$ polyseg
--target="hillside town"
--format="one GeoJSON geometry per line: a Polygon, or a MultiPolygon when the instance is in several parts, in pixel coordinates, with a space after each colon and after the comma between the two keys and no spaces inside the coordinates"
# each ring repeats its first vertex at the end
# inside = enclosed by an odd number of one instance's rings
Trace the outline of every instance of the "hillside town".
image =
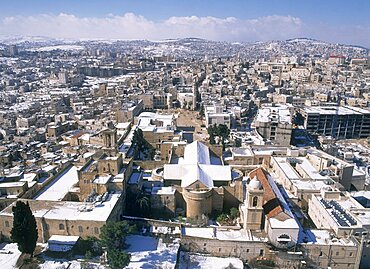
{"type": "Polygon", "coordinates": [[[15,210],[20,201],[28,205],[36,222],[37,246],[32,268],[113,268],[104,248],[97,256],[91,251],[76,255],[84,242],[105,237],[106,227],[112,223],[127,223],[136,229],[127,233],[124,245],[130,256],[128,268],[327,268],[346,269],[369,268],[370,252],[370,51],[364,47],[335,44],[304,38],[276,41],[248,43],[220,42],[191,38],[158,41],[138,40],[72,40],[18,37],[0,39],[0,264],[8,268],[23,267],[21,255],[14,242],[15,210]]]}

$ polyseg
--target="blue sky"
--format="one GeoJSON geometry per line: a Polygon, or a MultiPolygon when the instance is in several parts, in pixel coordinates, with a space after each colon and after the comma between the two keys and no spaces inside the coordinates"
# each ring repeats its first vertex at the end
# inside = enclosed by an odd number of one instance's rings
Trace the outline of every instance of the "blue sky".
{"type": "Polygon", "coordinates": [[[225,0],[221,1],[199,0],[134,0],[130,1],[108,0],[10,0],[2,0],[0,11],[0,35],[48,35],[53,37],[76,38],[94,38],[94,29],[98,28],[95,34],[97,38],[148,39],[156,39],[182,37],[186,34],[210,39],[236,41],[251,41],[273,39],[282,39],[303,36],[326,40],[333,42],[356,44],[370,47],[370,1],[364,0],[347,1],[341,0],[295,0],[225,0]],[[67,20],[65,26],[75,28],[75,31],[63,29],[63,20],[67,20]],[[132,30],[119,30],[115,28],[128,28],[132,30]]]}

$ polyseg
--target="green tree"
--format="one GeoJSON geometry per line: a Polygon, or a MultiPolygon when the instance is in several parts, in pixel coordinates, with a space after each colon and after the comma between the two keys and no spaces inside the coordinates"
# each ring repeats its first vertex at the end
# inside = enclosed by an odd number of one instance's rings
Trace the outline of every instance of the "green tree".
{"type": "Polygon", "coordinates": [[[210,138],[210,144],[215,144],[215,139],[216,127],[217,129],[216,125],[210,125],[207,129],[207,131],[210,137],[209,140],[210,138]]]}
{"type": "Polygon", "coordinates": [[[241,147],[241,142],[242,142],[240,138],[235,138],[235,142],[234,140],[235,144],[235,147],[241,147]]]}
{"type": "Polygon", "coordinates": [[[225,223],[228,219],[228,218],[227,214],[223,213],[222,213],[217,217],[216,221],[222,224],[223,223],[225,223]]]}
{"type": "Polygon", "coordinates": [[[225,139],[227,139],[230,133],[230,131],[228,127],[224,124],[221,124],[217,126],[217,135],[221,137],[222,142],[223,146],[225,143],[225,139]]]}
{"type": "Polygon", "coordinates": [[[118,222],[108,222],[101,228],[101,232],[100,237],[102,246],[106,247],[108,250],[111,249],[117,249],[122,250],[125,246],[125,239],[128,234],[132,233],[135,229],[135,227],[131,225],[129,225],[127,221],[122,221],[118,222]]]}
{"type": "Polygon", "coordinates": [[[183,103],[183,109],[186,109],[188,105],[188,103],[189,102],[185,101],[183,103]]]}
{"type": "Polygon", "coordinates": [[[236,208],[234,207],[230,209],[230,218],[234,220],[235,219],[238,217],[239,217],[239,210],[236,208]]]}
{"type": "Polygon", "coordinates": [[[210,144],[212,144],[212,145],[216,143],[215,140],[214,134],[211,134],[210,137],[210,144]]]}
{"type": "Polygon", "coordinates": [[[215,144],[215,136],[219,136],[221,138],[222,146],[223,144],[223,149],[225,149],[225,140],[229,137],[230,131],[226,124],[221,124],[217,125],[209,126],[207,130],[210,137],[210,142],[211,144],[215,144]]]}
{"type": "Polygon", "coordinates": [[[199,115],[200,117],[204,117],[205,115],[205,111],[203,103],[200,107],[199,115]]]}
{"type": "Polygon", "coordinates": [[[74,253],[78,255],[84,255],[87,259],[87,256],[91,255],[91,257],[100,256],[103,252],[99,239],[95,237],[88,237],[85,239],[80,239],[77,244],[76,248],[74,249],[74,253]]]}
{"type": "Polygon", "coordinates": [[[143,135],[142,129],[138,128],[134,131],[133,137],[131,142],[134,144],[136,144],[136,146],[139,152],[139,157],[140,159],[140,154],[146,147],[147,143],[143,135]]]}
{"type": "Polygon", "coordinates": [[[108,249],[107,254],[108,263],[111,269],[121,269],[125,267],[129,264],[131,256],[129,253],[125,252],[115,249],[108,249]]]}
{"type": "Polygon", "coordinates": [[[149,197],[142,192],[139,192],[136,197],[135,204],[138,208],[136,209],[140,210],[138,212],[140,216],[144,216],[149,212],[150,208],[150,201],[149,197]]]}
{"type": "Polygon", "coordinates": [[[33,215],[28,202],[26,203],[21,201],[17,201],[15,206],[12,209],[14,217],[13,220],[13,227],[11,231],[11,238],[14,242],[18,244],[18,248],[22,253],[26,253],[31,255],[32,258],[35,249],[38,236],[36,221],[33,215]]]}

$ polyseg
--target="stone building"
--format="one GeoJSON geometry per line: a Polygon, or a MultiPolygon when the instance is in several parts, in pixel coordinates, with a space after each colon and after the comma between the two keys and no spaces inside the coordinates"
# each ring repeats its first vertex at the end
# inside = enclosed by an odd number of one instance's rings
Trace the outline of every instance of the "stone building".
{"type": "Polygon", "coordinates": [[[284,198],[281,192],[271,176],[267,171],[262,168],[258,168],[249,173],[250,181],[246,189],[245,200],[244,204],[240,206],[241,216],[244,229],[257,230],[264,230],[268,237],[270,242],[277,247],[282,248],[286,248],[294,246],[298,241],[299,227],[291,211],[287,201],[284,198]]]}
{"type": "Polygon", "coordinates": [[[259,110],[254,122],[256,130],[262,137],[264,141],[269,140],[274,144],[282,146],[289,146],[290,144],[292,129],[293,126],[290,112],[289,107],[283,105],[275,106],[266,106],[260,109],[259,110]]]}
{"type": "Polygon", "coordinates": [[[65,122],[59,123],[57,124],[51,123],[47,125],[47,138],[50,139],[57,139],[60,135],[64,133],[72,130],[76,130],[78,127],[77,123],[74,121],[67,121],[65,122]]]}
{"type": "Polygon", "coordinates": [[[177,126],[177,116],[173,114],[161,114],[149,112],[142,112],[139,116],[137,122],[137,126],[142,130],[145,140],[150,143],[152,147],[160,150],[161,144],[164,141],[182,141],[182,133],[176,130],[177,126]]]}
{"type": "Polygon", "coordinates": [[[104,193],[113,191],[120,192],[125,192],[127,181],[132,172],[132,160],[123,160],[122,154],[118,153],[114,155],[107,155],[106,153],[102,153],[99,157],[93,157],[83,166],[78,171],[78,183],[79,191],[77,194],[80,201],[85,201],[90,195],[103,195],[104,193]]]}
{"type": "Polygon", "coordinates": [[[176,210],[184,213],[187,217],[198,218],[204,215],[208,215],[215,211],[221,212],[225,205],[232,206],[238,206],[242,198],[242,183],[241,181],[242,175],[239,171],[233,170],[228,166],[223,165],[221,160],[217,156],[213,154],[207,146],[197,141],[185,146],[184,152],[184,156],[177,159],[177,163],[165,164],[163,172],[163,182],[165,186],[173,186],[176,190],[176,210]]]}
{"type": "MultiPolygon", "coordinates": [[[[45,242],[53,235],[79,236],[83,238],[90,236],[98,237],[102,226],[108,221],[115,221],[119,220],[122,213],[123,207],[122,200],[124,196],[119,193],[109,194],[104,201],[94,203],[78,202],[56,201],[28,200],[23,201],[28,202],[35,217],[38,231],[38,242],[45,242]]],[[[1,240],[10,241],[10,233],[13,226],[13,215],[12,208],[15,204],[15,202],[0,212],[0,236],[1,240]]]]}
{"type": "Polygon", "coordinates": [[[150,199],[151,209],[156,215],[161,216],[175,217],[176,207],[176,202],[175,195],[176,189],[170,186],[171,187],[153,187],[151,193],[150,199]]]}

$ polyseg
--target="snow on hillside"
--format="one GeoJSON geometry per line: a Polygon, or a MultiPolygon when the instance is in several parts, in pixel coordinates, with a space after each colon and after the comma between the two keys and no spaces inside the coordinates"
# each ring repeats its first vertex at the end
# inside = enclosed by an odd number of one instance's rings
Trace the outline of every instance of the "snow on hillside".
{"type": "Polygon", "coordinates": [[[83,50],[84,48],[83,46],[75,45],[57,45],[53,46],[47,46],[35,48],[28,49],[28,51],[42,52],[42,51],[44,52],[56,50],[66,50],[64,51],[73,50],[83,50]]]}

